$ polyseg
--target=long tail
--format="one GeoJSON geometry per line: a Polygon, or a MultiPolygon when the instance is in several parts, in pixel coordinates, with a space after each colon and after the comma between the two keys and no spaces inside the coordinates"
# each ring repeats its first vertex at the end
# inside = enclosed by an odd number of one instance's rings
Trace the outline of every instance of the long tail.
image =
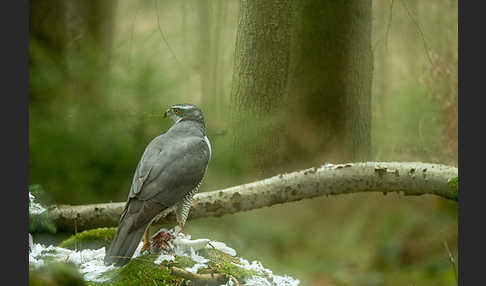
{"type": "Polygon", "coordinates": [[[127,203],[124,211],[121,216],[117,232],[105,256],[104,263],[108,265],[113,263],[118,266],[122,266],[129,262],[135,251],[146,229],[153,218],[165,208],[159,204],[149,201],[142,201],[135,199],[130,199],[127,203]]]}

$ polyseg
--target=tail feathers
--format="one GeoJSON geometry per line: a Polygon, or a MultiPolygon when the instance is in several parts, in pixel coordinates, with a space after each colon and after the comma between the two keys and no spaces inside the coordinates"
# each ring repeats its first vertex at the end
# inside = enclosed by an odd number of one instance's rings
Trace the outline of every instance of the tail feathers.
{"type": "Polygon", "coordinates": [[[108,265],[113,263],[118,266],[121,266],[127,264],[134,253],[145,231],[152,219],[166,207],[156,202],[148,200],[146,201],[142,201],[132,197],[127,203],[124,212],[122,213],[117,232],[111,244],[110,248],[107,252],[104,259],[104,263],[108,265]]]}
{"type": "Polygon", "coordinates": [[[130,227],[122,224],[119,227],[117,233],[112,242],[110,248],[106,254],[104,259],[104,263],[108,265],[113,263],[118,266],[126,265],[130,260],[138,246],[148,224],[148,223],[142,226],[135,230],[130,230],[130,227]]]}

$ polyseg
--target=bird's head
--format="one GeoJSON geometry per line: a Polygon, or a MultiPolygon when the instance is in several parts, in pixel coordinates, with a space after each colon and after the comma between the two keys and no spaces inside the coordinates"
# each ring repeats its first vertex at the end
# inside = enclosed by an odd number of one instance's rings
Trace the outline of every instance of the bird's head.
{"type": "Polygon", "coordinates": [[[192,104],[177,104],[172,106],[164,113],[164,117],[169,117],[175,121],[173,122],[177,122],[181,120],[191,120],[198,121],[204,123],[204,119],[202,111],[200,108],[192,104]]]}

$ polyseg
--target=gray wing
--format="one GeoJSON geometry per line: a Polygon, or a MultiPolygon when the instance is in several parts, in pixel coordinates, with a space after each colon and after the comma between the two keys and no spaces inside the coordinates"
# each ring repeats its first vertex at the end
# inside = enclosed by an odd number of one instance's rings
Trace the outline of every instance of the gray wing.
{"type": "Polygon", "coordinates": [[[162,134],[151,141],[146,148],[138,164],[132,181],[132,185],[129,194],[129,199],[137,196],[142,188],[142,187],[149,176],[153,167],[157,164],[157,161],[164,146],[166,142],[166,135],[162,134]]]}
{"type": "Polygon", "coordinates": [[[181,200],[185,195],[193,190],[201,181],[205,173],[209,159],[209,148],[204,139],[196,136],[190,137],[184,137],[174,140],[163,134],[152,141],[146,148],[135,173],[129,198],[136,197],[141,200],[146,200],[150,199],[169,207],[181,200]]]}

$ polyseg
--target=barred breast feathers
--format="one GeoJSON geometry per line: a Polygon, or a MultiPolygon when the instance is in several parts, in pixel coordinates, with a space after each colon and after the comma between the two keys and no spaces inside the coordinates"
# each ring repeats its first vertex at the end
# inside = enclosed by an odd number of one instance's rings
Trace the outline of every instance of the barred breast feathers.
{"type": "Polygon", "coordinates": [[[179,222],[183,225],[184,225],[186,221],[190,211],[192,205],[192,201],[193,197],[199,190],[200,182],[193,190],[185,195],[182,200],[177,203],[176,206],[176,216],[177,222],[179,222]]]}

